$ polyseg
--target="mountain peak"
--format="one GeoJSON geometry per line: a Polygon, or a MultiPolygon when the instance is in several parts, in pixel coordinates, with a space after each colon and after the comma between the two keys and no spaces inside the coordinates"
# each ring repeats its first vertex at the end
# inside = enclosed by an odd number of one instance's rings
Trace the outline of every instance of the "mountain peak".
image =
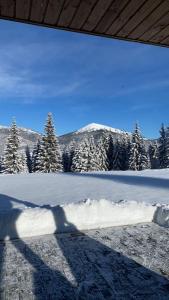
{"type": "Polygon", "coordinates": [[[83,127],[77,131],[76,132],[76,133],[89,132],[100,130],[104,130],[109,131],[116,133],[123,133],[124,131],[117,129],[107,126],[95,123],[91,123],[89,124],[84,127],[83,127]]]}

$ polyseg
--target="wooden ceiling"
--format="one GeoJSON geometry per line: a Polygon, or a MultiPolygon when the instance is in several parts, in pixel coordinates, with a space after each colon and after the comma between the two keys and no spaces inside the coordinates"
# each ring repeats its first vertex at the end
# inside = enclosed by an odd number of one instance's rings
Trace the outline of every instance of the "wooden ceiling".
{"type": "Polygon", "coordinates": [[[115,38],[152,44],[169,47],[169,0],[103,0],[0,0],[0,18],[5,19],[22,22],[62,29],[114,38],[115,38]]]}

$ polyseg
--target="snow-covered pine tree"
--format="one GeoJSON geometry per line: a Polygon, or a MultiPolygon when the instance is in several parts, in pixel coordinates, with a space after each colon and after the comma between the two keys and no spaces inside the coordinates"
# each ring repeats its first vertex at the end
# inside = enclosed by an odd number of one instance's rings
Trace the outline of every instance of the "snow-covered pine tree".
{"type": "Polygon", "coordinates": [[[12,123],[10,130],[10,133],[6,143],[5,152],[4,150],[3,167],[3,173],[15,174],[18,173],[22,172],[23,168],[21,156],[19,152],[19,146],[20,144],[18,131],[15,120],[12,123]]]}
{"type": "Polygon", "coordinates": [[[159,146],[158,150],[159,156],[160,168],[168,168],[169,166],[169,150],[168,139],[167,130],[164,126],[164,124],[162,124],[161,127],[160,131],[159,146]]]}
{"type": "Polygon", "coordinates": [[[169,130],[167,130],[164,126],[164,124],[163,123],[160,130],[159,147],[158,149],[159,157],[160,168],[169,168],[169,130]]]}
{"type": "Polygon", "coordinates": [[[123,162],[123,150],[121,141],[118,140],[120,139],[117,139],[115,144],[114,151],[113,167],[113,170],[122,170],[123,162]]]}
{"type": "Polygon", "coordinates": [[[38,170],[41,172],[48,173],[62,171],[63,169],[62,162],[61,153],[58,140],[55,134],[55,132],[51,113],[48,113],[47,121],[45,127],[45,134],[42,138],[42,141],[41,150],[39,154],[39,161],[38,170]]]}
{"type": "Polygon", "coordinates": [[[27,158],[26,153],[22,152],[21,155],[21,160],[22,168],[21,172],[24,173],[28,173],[29,172],[27,162],[27,158]]]}
{"type": "Polygon", "coordinates": [[[108,164],[108,170],[112,170],[113,168],[114,152],[114,145],[113,138],[111,134],[110,134],[107,136],[106,134],[105,139],[105,143],[104,141],[106,152],[107,152],[108,164]]]}
{"type": "Polygon", "coordinates": [[[123,135],[121,141],[121,169],[123,170],[127,170],[128,168],[129,155],[130,149],[130,138],[128,134],[126,133],[124,134],[123,135]]]}
{"type": "Polygon", "coordinates": [[[80,143],[79,143],[78,147],[75,149],[74,154],[72,161],[71,171],[76,172],[83,172],[94,171],[98,170],[98,164],[96,154],[96,146],[94,142],[94,139],[92,138],[88,139],[87,137],[80,143]]]}
{"type": "Polygon", "coordinates": [[[98,171],[105,171],[109,170],[109,161],[108,157],[109,145],[109,141],[105,135],[102,135],[97,144],[95,149],[96,153],[96,157],[98,166],[98,171]]]}
{"type": "Polygon", "coordinates": [[[32,160],[30,150],[28,144],[26,147],[26,162],[29,173],[32,173],[32,160]]]}
{"type": "Polygon", "coordinates": [[[74,154],[75,142],[73,141],[71,141],[69,145],[66,148],[63,153],[63,156],[62,156],[64,171],[66,172],[70,172],[71,170],[72,161],[74,154]]]}
{"type": "Polygon", "coordinates": [[[150,159],[150,163],[151,169],[158,169],[159,167],[159,157],[158,150],[158,146],[157,142],[150,144],[149,147],[149,151],[148,149],[150,159]]]}
{"type": "Polygon", "coordinates": [[[146,150],[145,144],[143,139],[141,136],[141,143],[140,154],[141,152],[140,161],[140,169],[138,170],[143,170],[151,168],[150,167],[150,162],[148,154],[146,150]]]}
{"type": "Polygon", "coordinates": [[[32,163],[32,172],[38,172],[39,170],[40,161],[39,161],[41,149],[41,142],[39,139],[36,145],[35,145],[33,150],[31,159],[32,163]]]}
{"type": "Polygon", "coordinates": [[[129,157],[129,169],[132,170],[141,170],[149,168],[149,162],[147,153],[145,148],[145,144],[139,128],[138,125],[137,123],[134,131],[132,135],[131,145],[129,157]]]}

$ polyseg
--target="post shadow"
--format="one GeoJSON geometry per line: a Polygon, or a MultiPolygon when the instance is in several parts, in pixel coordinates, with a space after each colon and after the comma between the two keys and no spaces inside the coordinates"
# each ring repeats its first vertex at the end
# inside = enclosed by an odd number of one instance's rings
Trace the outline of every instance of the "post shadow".
{"type": "Polygon", "coordinates": [[[164,277],[154,272],[139,264],[133,260],[92,238],[77,229],[74,224],[70,223],[66,218],[64,211],[62,207],[51,208],[56,224],[56,231],[55,236],[62,252],[68,263],[77,283],[76,297],[81,300],[92,299],[111,299],[115,300],[124,299],[145,299],[150,300],[169,299],[169,281],[164,277]],[[58,232],[66,232],[68,231],[73,231],[74,233],[64,237],[64,235],[58,235],[58,232]]]}

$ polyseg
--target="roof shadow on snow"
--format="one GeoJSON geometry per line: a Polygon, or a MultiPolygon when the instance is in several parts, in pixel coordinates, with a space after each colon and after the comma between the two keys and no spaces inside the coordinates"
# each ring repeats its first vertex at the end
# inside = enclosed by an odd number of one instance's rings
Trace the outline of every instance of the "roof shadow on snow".
{"type": "MultiPolygon", "coordinates": [[[[43,238],[41,238],[41,244],[40,248],[38,244],[34,238],[35,244],[32,251],[32,239],[29,247],[29,241],[19,239],[10,241],[17,250],[13,258],[15,261],[12,265],[14,264],[16,268],[12,274],[16,277],[11,286],[4,283],[5,272],[3,266],[6,253],[12,257],[11,251],[6,251],[7,245],[0,243],[0,298],[2,293],[11,292],[10,295],[18,293],[24,299],[29,299],[32,295],[32,291],[28,281],[30,274],[33,280],[33,293],[36,300],[49,299],[65,300],[76,299],[82,300],[89,299],[131,299],[135,298],[140,299],[168,299],[169,287],[169,281],[164,277],[150,270],[134,261],[134,260],[111,248],[106,245],[106,239],[99,241],[78,230],[75,225],[68,221],[62,207],[56,210],[46,205],[46,208],[52,211],[55,220],[57,231],[74,231],[70,234],[55,234],[56,242],[56,246],[52,241],[51,247],[43,245],[43,238]],[[26,276],[21,276],[17,263],[25,264],[26,276]],[[63,255],[62,261],[57,257],[58,253],[58,245],[61,250],[63,255]],[[21,253],[23,261],[17,258],[17,253],[21,253]],[[49,267],[50,255],[52,255],[52,267],[49,267]],[[70,274],[71,272],[75,280],[68,280],[71,278],[70,274]],[[43,250],[38,256],[39,249],[43,250]],[[61,271],[56,269],[62,266],[61,271]],[[69,273],[68,278],[66,276],[67,272],[69,273]]],[[[4,195],[0,195],[0,200],[4,199],[8,202],[7,206],[8,210],[4,210],[4,214],[8,214],[10,221],[9,232],[5,223],[5,219],[0,225],[0,233],[4,230],[3,237],[15,235],[17,238],[17,233],[16,222],[21,213],[21,210],[12,208],[12,203],[17,201],[21,202],[23,201],[4,195]]]]}
{"type": "MultiPolygon", "coordinates": [[[[169,179],[161,178],[148,177],[144,176],[140,176],[136,175],[136,176],[131,175],[111,174],[107,174],[99,173],[101,174],[95,173],[69,173],[69,175],[78,176],[86,178],[86,177],[95,178],[102,180],[108,180],[116,182],[123,183],[128,185],[141,186],[147,187],[160,188],[169,189],[169,179]]],[[[66,175],[68,175],[67,172],[66,175]]]]}

